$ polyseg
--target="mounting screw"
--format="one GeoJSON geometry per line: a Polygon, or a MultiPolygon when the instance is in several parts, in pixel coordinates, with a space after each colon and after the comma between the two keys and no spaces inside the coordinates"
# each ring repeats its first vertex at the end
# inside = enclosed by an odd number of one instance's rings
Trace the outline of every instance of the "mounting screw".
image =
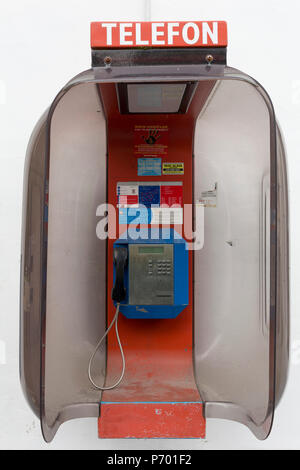
{"type": "Polygon", "coordinates": [[[206,55],[205,59],[209,65],[210,64],[212,63],[214,59],[213,55],[209,54],[207,55],[206,55]]]}
{"type": "Polygon", "coordinates": [[[104,62],[105,66],[110,66],[112,62],[112,58],[108,56],[107,56],[104,58],[104,62]]]}

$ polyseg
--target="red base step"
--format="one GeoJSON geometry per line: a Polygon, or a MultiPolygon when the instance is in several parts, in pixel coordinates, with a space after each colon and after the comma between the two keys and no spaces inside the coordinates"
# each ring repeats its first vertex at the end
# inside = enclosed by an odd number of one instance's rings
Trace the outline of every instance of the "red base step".
{"type": "Polygon", "coordinates": [[[177,403],[112,403],[101,403],[101,414],[98,423],[98,433],[100,438],[205,438],[205,419],[203,416],[203,408],[201,403],[177,403]]]}

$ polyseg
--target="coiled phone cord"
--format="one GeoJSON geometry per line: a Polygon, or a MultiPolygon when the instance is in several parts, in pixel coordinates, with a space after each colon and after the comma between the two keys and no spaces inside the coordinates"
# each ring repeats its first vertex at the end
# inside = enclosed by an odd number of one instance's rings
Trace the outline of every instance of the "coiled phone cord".
{"type": "Polygon", "coordinates": [[[125,362],[125,358],[122,346],[119,335],[118,328],[118,320],[120,303],[117,303],[116,312],[114,317],[111,323],[104,334],[99,341],[90,359],[88,367],[88,376],[90,381],[94,387],[102,391],[109,390],[113,389],[119,385],[122,380],[124,376],[126,363],[125,362]],[[102,387],[96,384],[92,378],[91,369],[92,364],[95,356],[102,342],[108,334],[114,324],[115,324],[116,335],[120,351],[122,359],[122,371],[120,376],[116,383],[110,386],[106,387],[102,387]]]}

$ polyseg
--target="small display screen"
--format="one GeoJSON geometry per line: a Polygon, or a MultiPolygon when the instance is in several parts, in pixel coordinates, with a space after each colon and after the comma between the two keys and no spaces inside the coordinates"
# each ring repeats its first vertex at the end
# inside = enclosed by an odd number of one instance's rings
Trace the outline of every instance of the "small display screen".
{"type": "Polygon", "coordinates": [[[153,254],[157,253],[159,254],[164,252],[164,247],[160,246],[142,246],[144,247],[139,247],[139,253],[148,253],[153,254]]]}

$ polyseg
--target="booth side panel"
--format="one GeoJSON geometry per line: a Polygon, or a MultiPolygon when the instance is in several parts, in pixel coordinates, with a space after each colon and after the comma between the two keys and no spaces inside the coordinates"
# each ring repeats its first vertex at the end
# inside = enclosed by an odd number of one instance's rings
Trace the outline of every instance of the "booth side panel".
{"type": "MultiPolygon", "coordinates": [[[[45,338],[42,399],[43,407],[42,423],[44,435],[47,440],[51,439],[56,428],[63,420],[81,416],[98,416],[101,394],[89,382],[87,371],[89,359],[100,336],[104,333],[106,326],[106,240],[98,238],[96,229],[100,219],[97,215],[99,206],[106,203],[106,125],[95,84],[80,84],[70,89],[60,100],[54,110],[50,127],[49,186],[47,250],[46,309],[43,333],[45,338]]],[[[105,349],[101,349],[94,362],[94,375],[100,384],[104,382],[106,362],[105,349]]]]}
{"type": "Polygon", "coordinates": [[[20,377],[24,393],[31,407],[38,417],[40,413],[40,372],[41,316],[42,276],[42,235],[44,203],[45,164],[46,118],[46,112],[38,123],[31,137],[27,150],[24,175],[23,213],[21,259],[20,306],[20,377]]]}
{"type": "Polygon", "coordinates": [[[270,117],[268,107],[256,88],[241,81],[221,81],[208,106],[197,122],[195,137],[195,200],[202,200],[205,205],[204,227],[205,231],[203,249],[195,252],[195,362],[196,380],[206,405],[207,416],[224,417],[243,422],[253,428],[263,425],[269,411],[270,385],[269,381],[270,363],[270,237],[270,161],[272,157],[270,145],[270,117]]]}
{"type": "Polygon", "coordinates": [[[277,241],[278,239],[277,254],[278,267],[277,270],[278,279],[277,292],[277,320],[276,343],[276,405],[277,405],[284,391],[287,380],[289,360],[289,341],[290,331],[289,308],[289,233],[288,229],[289,219],[288,194],[287,165],[284,145],[280,130],[277,126],[277,153],[278,195],[278,230],[277,241]]]}

